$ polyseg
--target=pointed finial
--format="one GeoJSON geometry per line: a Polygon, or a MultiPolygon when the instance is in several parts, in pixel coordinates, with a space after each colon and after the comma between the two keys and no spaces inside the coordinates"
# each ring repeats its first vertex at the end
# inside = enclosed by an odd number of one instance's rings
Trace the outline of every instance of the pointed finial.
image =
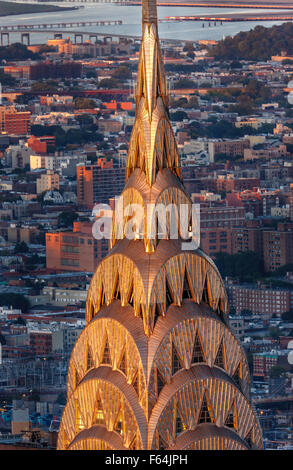
{"type": "Polygon", "coordinates": [[[149,24],[153,23],[157,25],[157,4],[156,0],[142,0],[142,24],[149,24]]]}

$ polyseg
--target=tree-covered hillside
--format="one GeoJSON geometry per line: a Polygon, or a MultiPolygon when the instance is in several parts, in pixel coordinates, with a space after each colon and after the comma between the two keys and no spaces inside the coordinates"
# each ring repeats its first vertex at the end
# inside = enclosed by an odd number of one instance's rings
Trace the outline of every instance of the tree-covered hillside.
{"type": "Polygon", "coordinates": [[[278,26],[274,26],[270,28],[259,26],[255,27],[252,31],[246,32],[241,32],[232,38],[228,37],[218,43],[215,47],[210,50],[210,54],[218,59],[231,60],[239,60],[243,59],[250,60],[267,60],[273,55],[277,55],[284,51],[289,55],[293,55],[293,23],[289,22],[278,26]]]}
{"type": "Polygon", "coordinates": [[[52,12],[57,11],[70,10],[76,7],[61,7],[53,5],[45,5],[25,3],[17,3],[4,1],[0,1],[0,17],[3,16],[23,14],[34,13],[52,12]]]}

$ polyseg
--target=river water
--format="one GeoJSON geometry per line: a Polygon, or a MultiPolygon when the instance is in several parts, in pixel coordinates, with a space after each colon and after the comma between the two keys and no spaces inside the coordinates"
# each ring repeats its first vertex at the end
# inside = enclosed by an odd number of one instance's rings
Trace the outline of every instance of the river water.
{"type": "MultiPolygon", "coordinates": [[[[141,32],[141,7],[137,6],[126,6],[111,4],[87,4],[81,9],[63,12],[41,13],[22,15],[9,16],[0,18],[0,25],[33,24],[60,22],[99,20],[122,20],[122,25],[96,26],[70,27],[69,30],[106,33],[136,35],[140,36],[141,32]]],[[[248,22],[238,22],[219,24],[209,27],[206,21],[204,29],[201,22],[159,22],[159,34],[161,39],[177,39],[190,40],[209,39],[218,40],[228,36],[233,36],[240,31],[247,31],[252,29],[259,24],[269,27],[275,24],[282,24],[282,21],[248,22]]],[[[258,9],[209,8],[185,7],[158,7],[158,15],[160,19],[169,16],[186,16],[199,15],[220,16],[226,13],[255,13],[259,15],[261,11],[266,12],[271,12],[277,15],[279,11],[267,9],[262,10],[258,9]]],[[[30,38],[31,44],[44,43],[49,39],[53,37],[53,33],[33,33],[30,38]]],[[[20,33],[14,33],[10,35],[10,43],[20,41],[20,33]]]]}

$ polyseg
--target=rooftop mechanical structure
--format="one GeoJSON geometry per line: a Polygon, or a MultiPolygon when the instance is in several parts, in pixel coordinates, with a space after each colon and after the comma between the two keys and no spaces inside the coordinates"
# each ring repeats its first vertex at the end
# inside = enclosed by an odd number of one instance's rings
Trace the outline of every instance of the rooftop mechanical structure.
{"type": "Polygon", "coordinates": [[[178,150],[169,118],[167,88],[158,36],[156,0],[142,0],[142,38],[137,83],[136,116],[129,147],[125,187],[120,198],[123,208],[134,202],[143,208],[144,222],[150,219],[155,220],[155,236],[149,237],[144,224],[136,220],[137,236],[132,239],[126,236],[129,216],[114,219],[110,252],[100,263],[91,281],[86,302],[86,326],[75,344],[69,364],[67,392],[67,401],[60,425],[57,448],[61,450],[99,450],[156,449],[231,450],[262,449],[262,436],[257,416],[250,402],[249,370],[244,350],[229,328],[227,298],[222,279],[213,261],[199,248],[195,250],[182,250],[182,239],[172,239],[168,230],[163,237],[159,236],[159,221],[155,211],[157,205],[187,205],[190,218],[192,203],[183,185],[178,150]]]}

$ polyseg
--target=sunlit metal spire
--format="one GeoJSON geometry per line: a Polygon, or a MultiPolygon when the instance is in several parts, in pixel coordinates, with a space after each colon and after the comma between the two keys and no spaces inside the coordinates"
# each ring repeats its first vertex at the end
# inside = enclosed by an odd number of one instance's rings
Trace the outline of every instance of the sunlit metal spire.
{"type": "Polygon", "coordinates": [[[249,369],[244,350],[229,328],[227,296],[223,281],[213,261],[199,249],[184,251],[180,239],[174,239],[167,234],[163,237],[148,238],[144,225],[141,229],[136,217],[137,238],[126,237],[128,215],[124,216],[123,208],[134,203],[142,209],[142,222],[154,219],[149,207],[173,205],[178,208],[182,204],[191,206],[191,201],[182,184],[178,151],[168,114],[166,86],[163,63],[158,38],[156,0],[142,0],[142,40],[139,65],[135,122],[131,138],[127,164],[126,185],[119,199],[122,203],[121,237],[113,237],[111,250],[98,266],[89,286],[86,305],[86,324],[73,349],[69,365],[67,385],[67,401],[60,425],[57,449],[72,450],[180,449],[209,450],[241,450],[262,448],[261,432],[257,416],[249,402],[249,369]]]}
{"type": "Polygon", "coordinates": [[[131,138],[128,156],[126,178],[128,178],[135,168],[139,168],[145,172],[147,183],[152,186],[156,178],[157,172],[164,168],[170,168],[181,179],[181,166],[177,147],[168,114],[168,100],[165,73],[158,35],[156,0],[142,0],[142,38],[138,71],[136,103],[136,119],[131,138]]]}

